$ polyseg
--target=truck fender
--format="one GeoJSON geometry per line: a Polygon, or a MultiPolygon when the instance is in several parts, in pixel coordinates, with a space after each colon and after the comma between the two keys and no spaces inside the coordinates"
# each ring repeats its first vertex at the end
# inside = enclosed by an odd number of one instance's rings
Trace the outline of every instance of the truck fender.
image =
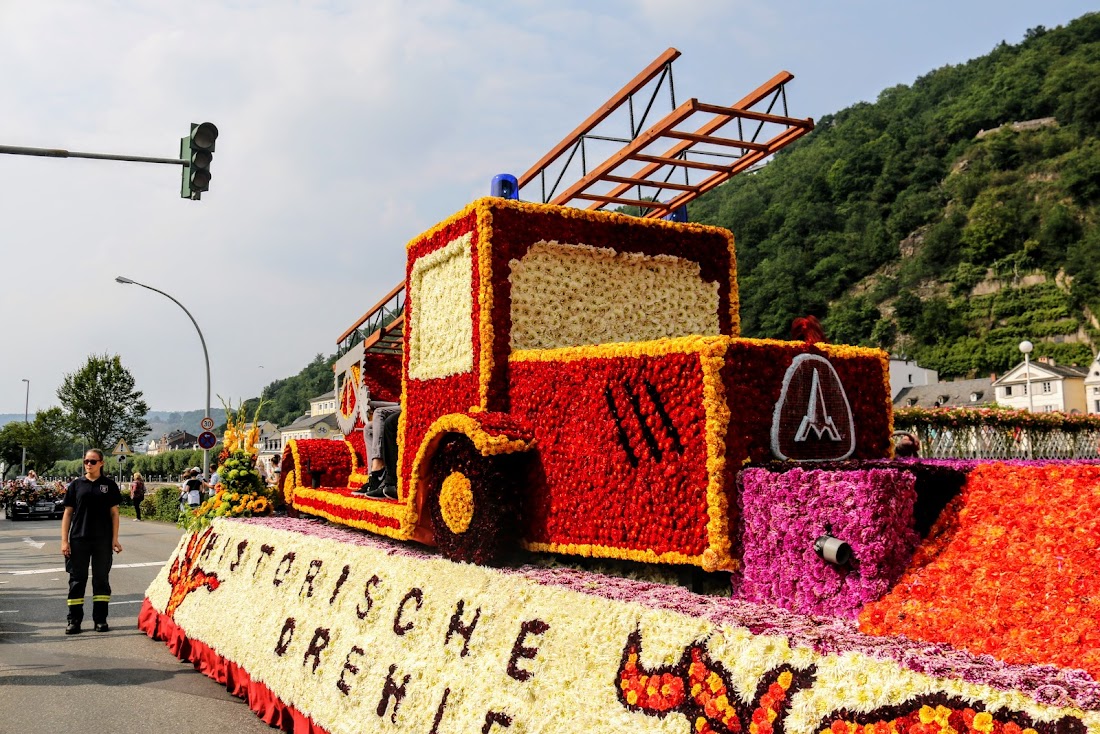
{"type": "Polygon", "coordinates": [[[429,428],[418,449],[412,468],[413,485],[419,498],[424,497],[430,461],[440,443],[448,434],[459,434],[468,438],[480,454],[485,457],[529,451],[534,445],[533,431],[511,415],[495,412],[471,412],[444,415],[435,420],[429,428]]]}

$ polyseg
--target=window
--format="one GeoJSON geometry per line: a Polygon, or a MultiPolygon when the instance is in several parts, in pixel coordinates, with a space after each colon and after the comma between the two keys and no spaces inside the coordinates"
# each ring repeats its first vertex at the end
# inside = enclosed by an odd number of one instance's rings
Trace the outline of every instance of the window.
{"type": "Polygon", "coordinates": [[[576,244],[537,242],[519,259],[510,261],[511,309],[511,350],[541,349],[622,342],[637,342],[692,335],[719,335],[719,282],[705,280],[698,262],[665,254],[653,256],[576,244]],[[582,318],[587,313],[599,313],[601,318],[582,318]]]}
{"type": "Polygon", "coordinates": [[[1100,395],[1100,386],[1094,386],[1092,389],[1094,395],[1100,395]]]}
{"type": "Polygon", "coordinates": [[[1052,383],[1048,381],[1044,381],[1042,384],[1042,391],[1045,395],[1053,392],[1052,383]]]}
{"type": "Polygon", "coordinates": [[[913,382],[913,375],[911,372],[908,376],[908,381],[911,385],[913,382]]]}
{"type": "Polygon", "coordinates": [[[432,379],[471,372],[474,365],[473,342],[472,233],[467,233],[441,248],[418,259],[413,265],[409,280],[408,297],[413,305],[412,314],[408,376],[414,379],[432,379]]]}
{"type": "Polygon", "coordinates": [[[1013,393],[1012,390],[1012,385],[1008,385],[1004,387],[1004,396],[1007,397],[1011,397],[1013,393]]]}
{"type": "Polygon", "coordinates": [[[1100,413],[1100,400],[1095,400],[1097,401],[1094,401],[1095,409],[1094,407],[1094,412],[1100,413]]]}

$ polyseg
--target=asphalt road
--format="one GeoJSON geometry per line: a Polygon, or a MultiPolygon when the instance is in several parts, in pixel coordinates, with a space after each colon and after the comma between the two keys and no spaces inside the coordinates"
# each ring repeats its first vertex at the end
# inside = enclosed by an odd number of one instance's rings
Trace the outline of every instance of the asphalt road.
{"type": "Polygon", "coordinates": [[[272,732],[240,700],[227,694],[224,688],[176,659],[161,642],[155,642],[135,628],[145,590],[175,548],[180,536],[179,528],[160,522],[136,522],[124,517],[119,533],[124,552],[115,556],[111,577],[112,595],[109,617],[111,631],[99,634],[91,630],[91,582],[86,592],[84,633],[65,636],[67,576],[60,551],[60,520],[0,520],[0,734],[70,734],[74,731],[94,731],[103,734],[148,734],[153,731],[177,734],[224,732],[272,732]]]}

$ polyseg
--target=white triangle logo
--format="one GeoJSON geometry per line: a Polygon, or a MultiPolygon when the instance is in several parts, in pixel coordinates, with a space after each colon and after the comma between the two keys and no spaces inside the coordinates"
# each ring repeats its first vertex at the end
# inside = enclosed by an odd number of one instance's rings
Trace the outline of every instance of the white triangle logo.
{"type": "Polygon", "coordinates": [[[809,401],[807,411],[794,438],[795,442],[802,442],[806,440],[811,429],[820,441],[825,437],[832,441],[842,441],[841,436],[832,419],[828,414],[817,369],[813,369],[809,401]]]}

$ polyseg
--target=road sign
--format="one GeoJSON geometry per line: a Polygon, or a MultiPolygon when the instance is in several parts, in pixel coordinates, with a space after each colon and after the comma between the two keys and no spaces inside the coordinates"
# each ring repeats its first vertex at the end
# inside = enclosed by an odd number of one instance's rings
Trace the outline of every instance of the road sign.
{"type": "Polygon", "coordinates": [[[133,452],[128,446],[125,439],[120,439],[114,448],[111,453],[114,456],[128,456],[133,454],[133,452]]]}
{"type": "Polygon", "coordinates": [[[199,447],[205,450],[213,448],[217,442],[217,438],[215,434],[209,431],[203,431],[198,438],[199,447]]]}
{"type": "Polygon", "coordinates": [[[211,431],[214,427],[215,423],[211,417],[207,416],[202,419],[200,423],[202,430],[207,432],[211,431]]]}

